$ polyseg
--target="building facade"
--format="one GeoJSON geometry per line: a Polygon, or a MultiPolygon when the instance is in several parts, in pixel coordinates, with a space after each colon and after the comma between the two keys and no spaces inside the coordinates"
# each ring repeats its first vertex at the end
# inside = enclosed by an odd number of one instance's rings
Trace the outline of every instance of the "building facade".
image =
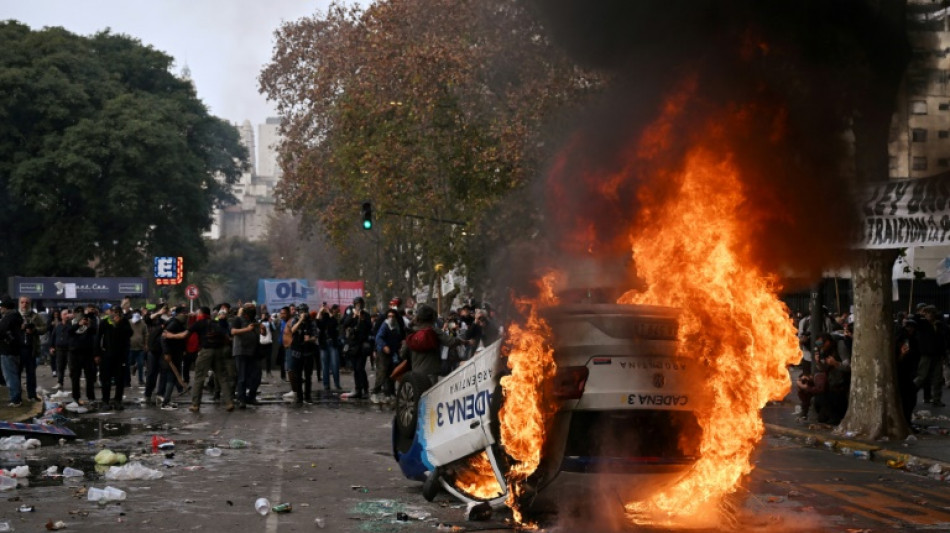
{"type": "Polygon", "coordinates": [[[280,178],[280,170],[277,162],[276,145],[279,140],[278,129],[281,120],[277,118],[268,118],[265,123],[258,126],[258,136],[255,142],[254,130],[250,122],[246,120],[238,128],[242,142],[250,155],[249,168],[233,186],[233,193],[238,203],[223,209],[216,210],[212,227],[207,236],[212,239],[236,237],[254,241],[263,239],[266,233],[268,221],[274,212],[275,206],[274,190],[280,178]]]}

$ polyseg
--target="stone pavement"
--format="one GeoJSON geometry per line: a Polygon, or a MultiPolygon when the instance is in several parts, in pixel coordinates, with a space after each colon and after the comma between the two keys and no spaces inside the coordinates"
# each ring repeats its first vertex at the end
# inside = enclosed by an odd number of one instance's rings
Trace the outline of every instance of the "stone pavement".
{"type": "Polygon", "coordinates": [[[9,389],[5,386],[0,386],[0,421],[13,422],[26,422],[43,413],[43,406],[42,402],[32,402],[25,400],[25,391],[23,405],[17,408],[13,407],[7,407],[10,401],[9,396],[9,389]]]}
{"type": "MultiPolygon", "coordinates": [[[[835,427],[815,422],[813,413],[810,421],[801,421],[795,411],[798,401],[793,392],[784,401],[771,403],[762,410],[767,434],[792,438],[837,453],[853,454],[857,457],[883,463],[889,466],[931,476],[950,481],[950,407],[936,407],[923,403],[922,393],[915,411],[913,425],[919,432],[903,440],[873,440],[837,431],[835,427]]],[[[950,390],[944,396],[945,401],[950,395],[950,390]]]]}

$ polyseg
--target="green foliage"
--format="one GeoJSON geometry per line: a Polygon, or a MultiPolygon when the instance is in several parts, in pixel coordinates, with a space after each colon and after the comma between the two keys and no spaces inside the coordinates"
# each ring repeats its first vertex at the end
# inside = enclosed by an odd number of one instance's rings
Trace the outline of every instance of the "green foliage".
{"type": "Polygon", "coordinates": [[[0,275],[142,275],[154,255],[183,255],[189,265],[198,266],[207,258],[201,232],[210,227],[213,207],[234,201],[229,188],[246,166],[247,154],[234,127],[209,114],[190,82],[170,74],[172,58],[129,37],[105,32],[83,38],[56,27],[35,31],[14,21],[0,23],[0,148],[0,199],[6,207],[0,214],[0,275]]]}
{"type": "Polygon", "coordinates": [[[525,229],[533,219],[524,203],[513,206],[498,219],[501,203],[538,173],[549,132],[544,127],[553,112],[581,99],[596,83],[581,72],[544,38],[542,29],[522,1],[409,0],[377,2],[364,11],[333,4],[328,13],[286,24],[278,32],[273,60],[261,75],[262,91],[275,101],[284,120],[280,153],[284,177],[276,193],[283,206],[302,215],[305,225],[325,228],[332,243],[341,251],[343,275],[365,277],[376,292],[411,294],[431,281],[435,264],[465,272],[484,271],[485,248],[498,247],[522,235],[499,231],[509,215],[519,217],[525,229]],[[378,219],[372,236],[360,229],[360,204],[370,200],[378,219]],[[466,227],[442,223],[436,219],[466,221],[466,227]]]}

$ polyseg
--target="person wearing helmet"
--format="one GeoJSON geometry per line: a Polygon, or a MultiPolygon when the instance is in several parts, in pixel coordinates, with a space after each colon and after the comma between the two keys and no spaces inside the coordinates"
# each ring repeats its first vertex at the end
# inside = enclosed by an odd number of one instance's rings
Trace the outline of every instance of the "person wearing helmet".
{"type": "Polygon", "coordinates": [[[369,395],[369,384],[366,369],[367,359],[372,349],[370,342],[370,335],[372,327],[371,317],[365,309],[365,300],[361,297],[356,297],[353,301],[352,313],[345,319],[342,325],[346,344],[346,352],[353,363],[354,371],[354,390],[349,393],[344,393],[340,398],[359,399],[367,399],[369,395]]]}

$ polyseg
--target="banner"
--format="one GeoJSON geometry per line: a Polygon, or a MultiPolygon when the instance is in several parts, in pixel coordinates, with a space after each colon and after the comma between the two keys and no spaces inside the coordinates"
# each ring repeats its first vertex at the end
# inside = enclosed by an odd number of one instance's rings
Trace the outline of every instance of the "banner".
{"type": "Polygon", "coordinates": [[[14,297],[27,296],[34,300],[75,300],[81,302],[91,302],[108,300],[117,301],[127,296],[134,297],[147,297],[148,284],[145,278],[44,277],[11,277],[8,282],[10,294],[14,297]]]}
{"type": "Polygon", "coordinates": [[[330,281],[318,280],[316,284],[318,295],[317,300],[322,303],[326,302],[328,306],[336,304],[343,308],[352,305],[353,299],[364,295],[364,281],[330,281]]]}
{"type": "Polygon", "coordinates": [[[259,279],[258,286],[258,303],[266,305],[268,310],[272,313],[276,313],[280,308],[291,305],[306,303],[314,310],[319,309],[320,301],[316,294],[316,289],[310,285],[309,281],[305,279],[259,279]]]}
{"type": "Polygon", "coordinates": [[[859,247],[866,249],[892,249],[916,246],[931,246],[950,245],[950,176],[943,175],[927,178],[893,180],[871,187],[867,192],[862,208],[864,219],[863,233],[859,247]]]}
{"type": "Polygon", "coordinates": [[[344,308],[352,304],[353,299],[364,294],[364,281],[326,281],[320,280],[313,283],[305,279],[259,279],[258,286],[258,303],[266,305],[269,311],[274,312],[285,306],[306,303],[313,311],[317,310],[325,303],[329,306],[337,304],[344,308]]]}

